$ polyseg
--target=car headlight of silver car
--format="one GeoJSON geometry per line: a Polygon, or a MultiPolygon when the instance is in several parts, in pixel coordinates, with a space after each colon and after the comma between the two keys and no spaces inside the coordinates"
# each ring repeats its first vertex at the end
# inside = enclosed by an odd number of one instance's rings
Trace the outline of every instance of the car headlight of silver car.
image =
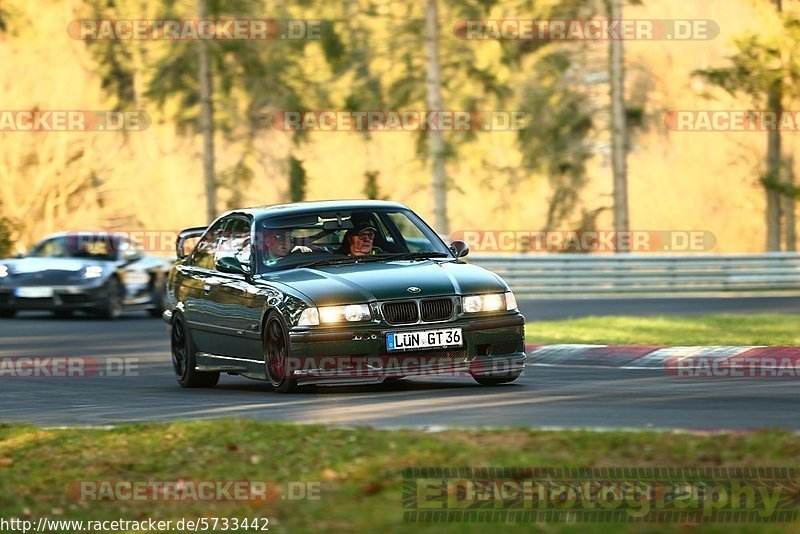
{"type": "Polygon", "coordinates": [[[0,264],[0,278],[4,278],[8,276],[9,275],[9,271],[8,267],[4,264],[0,264]]]}
{"type": "Polygon", "coordinates": [[[354,322],[369,321],[371,317],[370,307],[366,304],[350,304],[352,305],[332,306],[306,308],[301,314],[298,324],[300,326],[312,326],[322,324],[330,324],[348,322],[354,322]]]}
{"type": "Polygon", "coordinates": [[[493,293],[489,294],[464,296],[462,301],[463,307],[465,313],[496,312],[503,311],[508,311],[517,309],[517,303],[513,293],[509,291],[504,293],[493,293]]]}
{"type": "Polygon", "coordinates": [[[86,266],[83,271],[83,278],[88,279],[98,278],[102,276],[103,272],[103,268],[100,266],[86,266]]]}

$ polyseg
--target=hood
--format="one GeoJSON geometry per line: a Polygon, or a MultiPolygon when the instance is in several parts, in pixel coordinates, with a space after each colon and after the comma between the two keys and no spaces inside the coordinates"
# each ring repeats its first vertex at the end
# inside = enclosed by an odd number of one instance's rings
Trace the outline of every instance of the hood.
{"type": "Polygon", "coordinates": [[[480,267],[464,263],[427,261],[400,261],[354,264],[294,269],[265,276],[263,281],[285,283],[303,293],[319,306],[397,299],[507,291],[507,285],[496,275],[480,267]],[[412,286],[420,288],[419,293],[411,293],[407,289],[412,286]]]}

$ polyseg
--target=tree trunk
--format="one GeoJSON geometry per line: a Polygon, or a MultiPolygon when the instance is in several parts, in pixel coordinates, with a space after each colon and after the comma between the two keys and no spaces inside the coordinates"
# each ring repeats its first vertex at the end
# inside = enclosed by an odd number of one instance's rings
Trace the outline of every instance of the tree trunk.
{"type": "MultiPolygon", "coordinates": [[[[796,252],[796,199],[795,195],[789,194],[783,195],[785,222],[785,250],[788,252],[796,252]]],[[[792,154],[788,159],[787,163],[786,182],[788,186],[788,191],[793,191],[795,185],[794,166],[794,158],[792,154]]]]}
{"type": "MultiPolygon", "coordinates": [[[[441,79],[439,56],[439,38],[437,0],[426,0],[425,9],[426,76],[427,107],[428,111],[443,111],[441,88],[441,79]]],[[[436,231],[442,235],[449,235],[449,224],[447,212],[447,179],[445,167],[445,146],[443,132],[434,130],[429,130],[429,152],[432,164],[432,189],[434,205],[434,215],[436,231]]]]}
{"type": "MultiPolygon", "coordinates": [[[[617,233],[629,231],[629,220],[627,190],[627,155],[628,149],[624,93],[625,80],[624,69],[624,56],[623,41],[612,38],[609,42],[609,66],[611,101],[611,129],[614,214],[614,228],[617,233]]],[[[609,19],[614,20],[622,20],[622,0],[609,0],[609,19]]],[[[617,239],[617,252],[628,252],[624,240],[617,239]]]]}
{"type": "MultiPolygon", "coordinates": [[[[766,199],[767,203],[766,217],[767,229],[767,251],[780,251],[781,233],[781,209],[780,205],[781,199],[781,192],[774,186],[781,182],[781,131],[777,128],[768,130],[766,163],[767,169],[766,199]]],[[[782,92],[779,84],[775,84],[768,93],[768,110],[780,113],[782,108],[781,101],[782,92]]]]}
{"type": "MultiPolygon", "coordinates": [[[[209,41],[201,41],[198,43],[199,57],[200,94],[200,129],[203,139],[203,171],[206,199],[206,218],[209,223],[217,217],[216,200],[216,182],[214,170],[215,164],[213,111],[212,88],[212,78],[209,54],[209,41]]],[[[198,0],[198,19],[207,19],[207,11],[206,0],[198,0]]]]}
{"type": "MultiPolygon", "coordinates": [[[[780,192],[773,186],[780,182],[781,150],[781,136],[778,127],[767,132],[767,148],[766,165],[767,171],[766,198],[766,222],[767,232],[766,247],[767,251],[780,251],[781,233],[781,209],[780,205],[781,197],[780,192]]],[[[782,92],[781,81],[777,81],[769,88],[767,98],[767,110],[780,113],[782,106],[782,92]]],[[[773,4],[779,13],[783,10],[781,0],[772,0],[773,4]]]]}

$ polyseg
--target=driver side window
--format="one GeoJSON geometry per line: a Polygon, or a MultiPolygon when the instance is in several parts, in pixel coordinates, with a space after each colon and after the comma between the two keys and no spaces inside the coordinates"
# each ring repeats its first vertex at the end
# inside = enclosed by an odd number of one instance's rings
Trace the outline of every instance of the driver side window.
{"type": "Polygon", "coordinates": [[[217,243],[222,235],[225,225],[229,219],[223,219],[214,224],[205,234],[198,243],[192,255],[191,263],[195,266],[206,269],[215,270],[215,252],[217,247],[217,243]]]}
{"type": "Polygon", "coordinates": [[[237,260],[244,269],[249,272],[250,268],[251,243],[250,234],[250,225],[248,221],[238,218],[233,218],[223,232],[216,249],[216,261],[224,257],[231,257],[237,260]]]}

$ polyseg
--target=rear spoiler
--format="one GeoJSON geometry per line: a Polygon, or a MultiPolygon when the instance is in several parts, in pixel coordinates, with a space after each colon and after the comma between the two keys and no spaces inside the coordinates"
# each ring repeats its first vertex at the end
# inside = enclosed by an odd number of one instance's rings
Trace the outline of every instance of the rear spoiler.
{"type": "Polygon", "coordinates": [[[179,260],[185,258],[188,254],[182,249],[186,240],[191,238],[200,237],[205,233],[209,226],[199,226],[184,229],[180,231],[176,241],[176,255],[179,260]]]}

